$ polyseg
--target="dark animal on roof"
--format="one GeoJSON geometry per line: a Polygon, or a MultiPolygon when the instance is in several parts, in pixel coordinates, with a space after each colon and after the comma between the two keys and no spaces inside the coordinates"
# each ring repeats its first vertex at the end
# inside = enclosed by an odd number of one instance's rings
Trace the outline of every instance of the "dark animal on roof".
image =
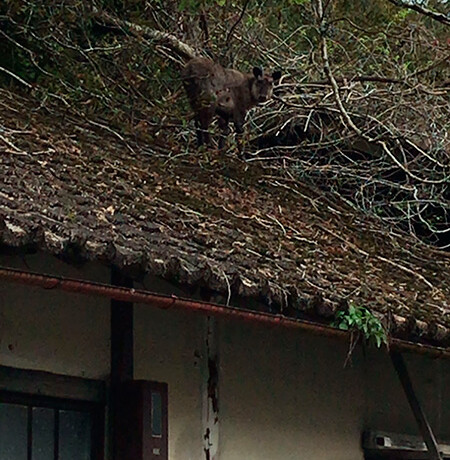
{"type": "Polygon", "coordinates": [[[282,72],[277,71],[270,75],[266,75],[259,67],[254,67],[252,74],[245,74],[233,69],[227,69],[209,59],[197,57],[187,63],[182,72],[182,80],[191,106],[194,111],[197,130],[197,141],[199,146],[211,143],[208,129],[214,117],[218,116],[219,127],[223,131],[219,143],[219,147],[223,147],[228,128],[228,124],[231,119],[238,134],[242,133],[246,114],[249,109],[270,99],[272,95],[274,82],[279,81],[282,72]]]}

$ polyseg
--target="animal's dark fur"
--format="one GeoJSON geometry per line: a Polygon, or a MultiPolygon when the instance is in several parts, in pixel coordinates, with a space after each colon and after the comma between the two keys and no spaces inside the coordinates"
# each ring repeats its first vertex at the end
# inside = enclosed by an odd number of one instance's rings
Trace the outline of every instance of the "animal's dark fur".
{"type": "Polygon", "coordinates": [[[272,76],[264,75],[262,70],[255,67],[252,74],[245,74],[233,69],[226,69],[211,60],[201,57],[192,59],[188,62],[182,72],[182,78],[191,106],[195,113],[198,145],[205,143],[210,144],[208,129],[214,117],[218,116],[219,126],[223,132],[219,144],[221,148],[224,144],[224,139],[229,130],[228,123],[232,119],[238,134],[242,133],[246,114],[249,109],[260,103],[267,101],[272,95],[273,85],[281,76],[281,72],[275,72],[272,76]]]}

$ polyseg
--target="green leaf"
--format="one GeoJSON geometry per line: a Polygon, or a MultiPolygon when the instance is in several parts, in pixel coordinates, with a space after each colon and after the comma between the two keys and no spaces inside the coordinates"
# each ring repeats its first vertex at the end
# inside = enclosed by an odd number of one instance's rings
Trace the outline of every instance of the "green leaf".
{"type": "Polygon", "coordinates": [[[352,330],[361,332],[367,341],[374,341],[379,349],[382,343],[387,344],[387,339],[385,331],[379,319],[367,308],[355,305],[353,302],[350,302],[348,311],[339,311],[336,315],[335,320],[332,324],[333,326],[345,331],[352,330]]]}

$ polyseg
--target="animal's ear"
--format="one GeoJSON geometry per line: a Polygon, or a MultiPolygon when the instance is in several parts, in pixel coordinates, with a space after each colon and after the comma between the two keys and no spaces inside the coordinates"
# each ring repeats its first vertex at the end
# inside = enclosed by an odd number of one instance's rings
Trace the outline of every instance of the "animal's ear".
{"type": "Polygon", "coordinates": [[[281,76],[281,71],[278,70],[278,71],[273,72],[272,77],[275,83],[276,82],[279,80],[280,80],[281,76]]]}
{"type": "Polygon", "coordinates": [[[253,74],[257,79],[262,77],[263,73],[263,70],[259,67],[254,67],[253,70],[253,74]]]}

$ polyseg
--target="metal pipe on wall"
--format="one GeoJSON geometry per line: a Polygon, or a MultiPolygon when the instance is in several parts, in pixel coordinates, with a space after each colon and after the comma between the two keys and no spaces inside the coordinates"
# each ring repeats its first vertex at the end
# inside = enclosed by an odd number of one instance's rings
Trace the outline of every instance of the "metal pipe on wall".
{"type": "MultiPolygon", "coordinates": [[[[0,279],[9,282],[38,287],[45,289],[57,289],[67,292],[104,297],[118,301],[145,304],[162,309],[172,309],[188,311],[229,318],[234,318],[249,322],[255,322],[268,325],[301,329],[318,335],[343,339],[348,339],[349,333],[330,326],[314,323],[310,321],[244,309],[225,306],[199,301],[158,294],[148,291],[125,287],[120,287],[89,281],[28,272],[10,268],[0,267],[0,279]]],[[[427,355],[436,358],[450,358],[450,349],[449,349],[392,338],[389,345],[389,349],[427,355]]]]}

